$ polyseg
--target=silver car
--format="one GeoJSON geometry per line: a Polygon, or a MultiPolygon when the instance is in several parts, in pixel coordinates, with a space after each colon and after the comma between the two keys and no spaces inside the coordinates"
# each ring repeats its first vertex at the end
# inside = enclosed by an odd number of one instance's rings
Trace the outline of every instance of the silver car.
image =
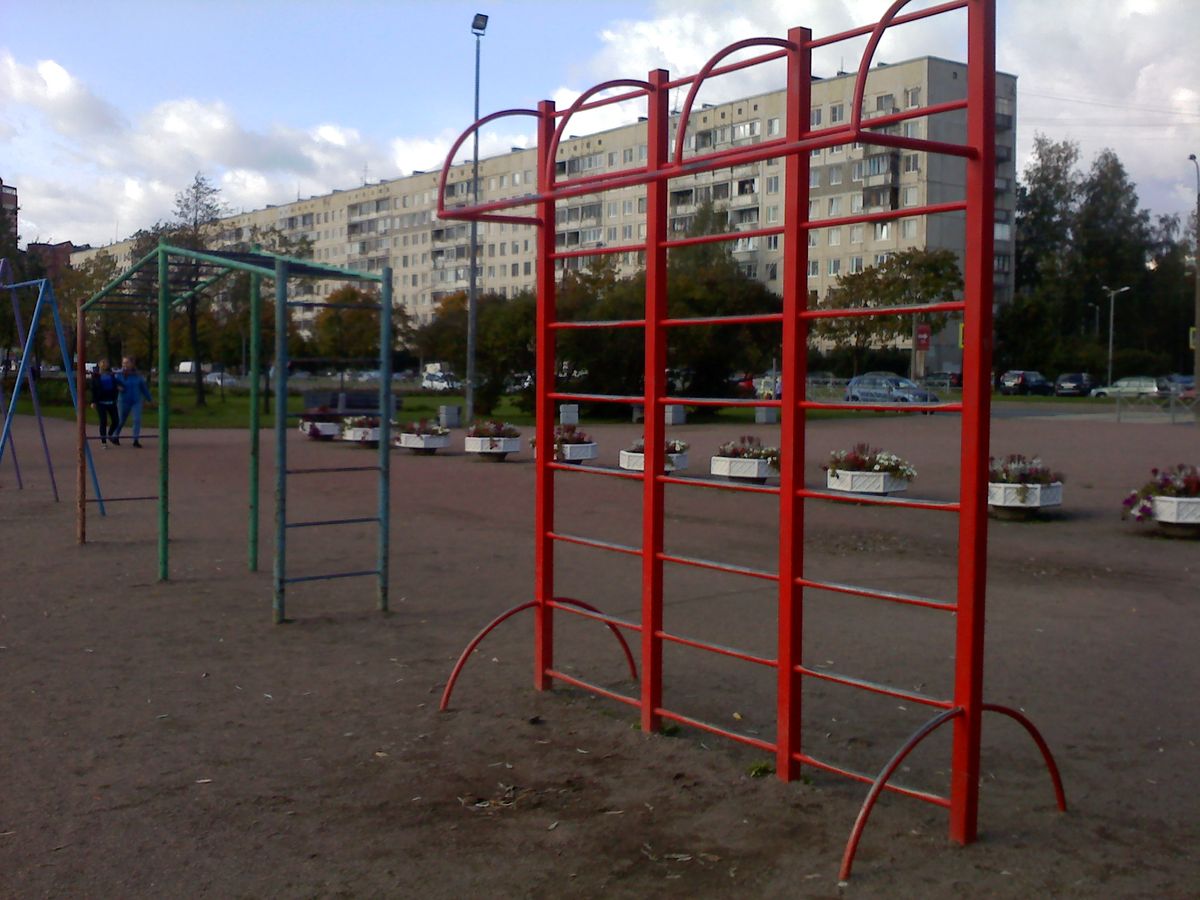
{"type": "Polygon", "coordinates": [[[869,372],[851,379],[847,385],[844,399],[848,402],[883,403],[939,403],[939,397],[907,378],[888,372],[869,372]]]}

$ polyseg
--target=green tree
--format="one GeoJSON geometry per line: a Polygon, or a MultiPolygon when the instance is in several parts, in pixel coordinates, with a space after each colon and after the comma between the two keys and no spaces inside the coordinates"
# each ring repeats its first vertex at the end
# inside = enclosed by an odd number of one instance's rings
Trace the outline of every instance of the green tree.
{"type": "MultiPolygon", "coordinates": [[[[828,291],[820,307],[828,309],[853,309],[884,308],[893,306],[939,304],[953,301],[964,286],[956,254],[948,250],[927,250],[911,248],[890,256],[881,264],[839,277],[837,284],[828,291]]],[[[934,334],[944,328],[950,318],[949,314],[937,312],[914,315],[889,315],[823,318],[814,320],[813,333],[841,347],[849,348],[855,375],[869,349],[886,345],[912,334],[914,325],[921,322],[930,325],[934,334]]]]}
{"type": "MultiPolygon", "coordinates": [[[[223,206],[219,198],[220,189],[210,183],[202,173],[197,172],[190,186],[176,194],[173,228],[170,238],[175,244],[194,251],[208,249],[208,233],[223,213],[223,206]]],[[[200,364],[204,357],[200,341],[199,312],[200,296],[192,295],[185,303],[190,354],[195,363],[193,368],[196,405],[201,407],[206,405],[203,377],[200,364]]],[[[192,289],[201,281],[201,263],[176,264],[183,276],[185,289],[192,289]]]]}
{"type": "Polygon", "coordinates": [[[339,359],[376,357],[379,352],[379,313],[377,308],[380,299],[377,295],[350,285],[346,285],[325,297],[329,303],[339,305],[321,307],[314,321],[314,338],[318,355],[339,359]]]}

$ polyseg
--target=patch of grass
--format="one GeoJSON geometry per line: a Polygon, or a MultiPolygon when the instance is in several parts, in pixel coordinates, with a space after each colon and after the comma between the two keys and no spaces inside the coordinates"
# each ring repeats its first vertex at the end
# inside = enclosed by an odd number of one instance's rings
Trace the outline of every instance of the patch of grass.
{"type": "Polygon", "coordinates": [[[748,769],[748,775],[753,778],[759,778],[771,776],[776,772],[775,766],[772,762],[766,761],[761,761],[751,765],[748,769]]]}

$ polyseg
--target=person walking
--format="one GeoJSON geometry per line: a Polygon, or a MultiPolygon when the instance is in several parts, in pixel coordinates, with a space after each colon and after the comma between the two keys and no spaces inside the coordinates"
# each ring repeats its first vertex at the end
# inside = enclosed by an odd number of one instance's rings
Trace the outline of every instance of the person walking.
{"type": "Polygon", "coordinates": [[[110,370],[110,365],[107,359],[101,359],[91,381],[92,406],[98,412],[101,444],[107,449],[108,437],[112,437],[114,445],[119,445],[117,403],[120,390],[120,384],[115,376],[110,370]]]}
{"type": "Polygon", "coordinates": [[[121,388],[118,401],[119,419],[114,438],[114,444],[119,443],[119,436],[132,413],[133,447],[141,448],[140,438],[142,409],[145,402],[153,402],[146,379],[137,371],[135,360],[130,357],[123,357],[121,372],[116,376],[121,388]]]}

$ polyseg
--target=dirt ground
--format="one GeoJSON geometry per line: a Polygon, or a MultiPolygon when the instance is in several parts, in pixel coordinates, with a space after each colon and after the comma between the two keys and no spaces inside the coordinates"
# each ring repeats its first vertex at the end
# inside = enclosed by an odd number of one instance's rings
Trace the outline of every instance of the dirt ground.
{"type": "MultiPolygon", "coordinates": [[[[1197,428],[1028,416],[993,423],[993,451],[1038,453],[1067,475],[1065,507],[1042,521],[991,523],[985,699],[1022,708],[1042,730],[1061,765],[1070,811],[1058,814],[1044,766],[1022,731],[1007,719],[985,719],[980,841],[966,848],[949,843],[944,810],[888,794],[872,814],[849,886],[837,885],[840,856],[866,787],[809,769],[795,784],[752,775],[768,754],[688,728],[669,736],[640,733],[635,709],[571,689],[532,690],[532,619],[527,612],[498,628],[468,664],[447,713],[436,711],[440,692],[458,652],[493,615],[532,596],[533,467],[528,451],[499,466],[454,452],[393,458],[392,614],[377,613],[371,579],[297,585],[289,592],[289,625],[270,624],[271,484],[269,432],[264,443],[262,572],[246,572],[246,433],[184,430],[173,434],[171,582],[157,584],[154,505],[125,502],[90,520],[90,544],[75,545],[70,424],[48,422],[64,502],[52,503],[30,419],[16,427],[27,487],[16,490],[7,458],[0,478],[0,896],[156,896],[837,897],[1185,897],[1200,891],[1200,710],[1195,699],[1200,677],[1200,542],[1167,539],[1119,517],[1120,500],[1153,466],[1200,458],[1197,428]]],[[[812,577],[952,598],[956,541],[953,515],[810,502],[805,562],[812,577]]],[[[817,668],[947,696],[953,667],[951,615],[810,591],[805,612],[805,659],[817,668]]],[[[875,773],[929,710],[813,680],[805,686],[805,750],[843,766],[875,773]]],[[[774,656],[774,597],[769,583],[672,565],[667,573],[667,631],[774,656]]],[[[671,645],[665,650],[666,707],[768,741],[773,740],[774,670],[671,645]]],[[[669,487],[667,551],[774,569],[776,526],[774,498],[669,487]]],[[[936,416],[816,422],[809,429],[807,479],[816,484],[827,451],[867,438],[910,459],[919,471],[911,496],[954,498],[958,419],[936,416]]],[[[639,544],[639,484],[567,472],[558,478],[558,529],[605,540],[639,544]]],[[[557,592],[636,619],[640,564],[631,557],[564,545],[558,555],[557,592]]],[[[596,623],[559,615],[556,667],[614,690],[636,695],[614,640],[596,623]]],[[[292,531],[292,575],[372,567],[376,533],[366,525],[292,531]]],[[[372,476],[349,473],[293,479],[292,518],[371,515],[376,497],[372,476]]],[[[155,452],[124,447],[96,452],[108,496],[153,493],[155,452]]],[[[949,729],[922,745],[899,775],[904,784],[945,792],[949,729]]],[[[357,448],[308,443],[294,433],[289,442],[296,466],[364,461],[357,448]]],[[[685,425],[671,431],[689,441],[694,474],[730,430],[685,425]]],[[[605,465],[637,435],[632,425],[595,427],[605,465]]]]}

